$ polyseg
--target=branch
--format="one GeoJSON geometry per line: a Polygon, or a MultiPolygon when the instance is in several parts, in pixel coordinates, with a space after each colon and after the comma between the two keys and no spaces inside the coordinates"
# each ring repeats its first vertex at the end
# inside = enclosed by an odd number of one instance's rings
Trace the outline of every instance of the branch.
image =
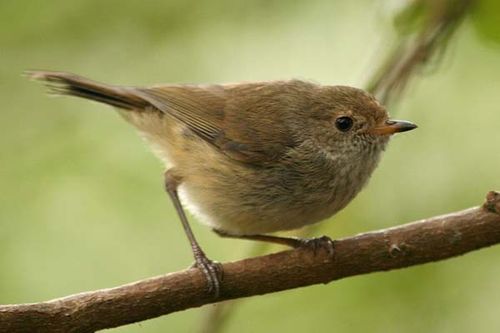
{"type": "Polygon", "coordinates": [[[115,327],[156,317],[162,315],[225,300],[264,294],[321,283],[326,283],[346,277],[401,268],[441,260],[500,243],[500,192],[488,192],[485,203],[481,206],[400,226],[359,235],[335,241],[335,251],[333,259],[329,258],[327,251],[320,250],[315,254],[310,249],[302,248],[224,264],[223,268],[225,273],[220,298],[212,300],[206,291],[206,284],[203,274],[197,269],[190,269],[144,280],[114,288],[88,292],[40,303],[0,306],[0,327],[2,332],[94,332],[100,329],[115,327]]]}
{"type": "MultiPolygon", "coordinates": [[[[468,11],[475,1],[471,0],[437,1],[420,1],[423,5],[429,7],[429,13],[424,26],[417,35],[412,37],[405,41],[401,41],[395,49],[381,66],[368,84],[367,90],[376,96],[383,105],[387,105],[394,99],[400,96],[415,72],[423,67],[432,57],[437,51],[441,51],[442,55],[451,37],[459,25],[466,16],[468,11]]],[[[415,4],[420,5],[416,1],[415,4]]]]}

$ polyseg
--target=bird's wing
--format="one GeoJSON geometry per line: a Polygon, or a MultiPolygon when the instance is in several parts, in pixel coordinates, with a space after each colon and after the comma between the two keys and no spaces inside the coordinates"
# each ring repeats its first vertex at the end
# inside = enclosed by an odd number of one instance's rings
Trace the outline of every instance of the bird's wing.
{"type": "Polygon", "coordinates": [[[49,85],[51,93],[76,96],[93,100],[131,111],[146,109],[152,107],[184,124],[196,135],[235,160],[255,164],[265,164],[281,159],[289,149],[295,146],[295,142],[284,124],[283,119],[293,107],[289,102],[290,98],[286,93],[291,87],[285,82],[200,86],[160,86],[148,88],[122,87],[99,83],[70,73],[43,71],[32,71],[27,73],[31,78],[44,81],[49,85]]]}
{"type": "Polygon", "coordinates": [[[230,157],[241,162],[258,165],[264,165],[280,159],[295,145],[287,131],[283,129],[279,117],[272,123],[273,129],[267,131],[262,128],[274,120],[273,116],[268,114],[273,110],[267,110],[262,106],[252,107],[240,100],[232,98],[233,96],[225,90],[224,86],[210,86],[206,87],[188,86],[163,86],[165,87],[137,88],[137,94],[156,108],[185,125],[196,135],[217,148],[230,157]]]}

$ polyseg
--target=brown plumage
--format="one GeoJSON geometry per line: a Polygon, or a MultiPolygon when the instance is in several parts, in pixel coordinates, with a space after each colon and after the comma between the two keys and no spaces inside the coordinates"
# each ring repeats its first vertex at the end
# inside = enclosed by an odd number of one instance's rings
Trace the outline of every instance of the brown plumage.
{"type": "Polygon", "coordinates": [[[167,85],[148,87],[123,87],[101,84],[72,74],[56,72],[31,72],[30,77],[48,82],[54,93],[82,97],[117,107],[121,115],[136,128],[153,145],[155,153],[164,160],[167,170],[167,189],[175,202],[178,190],[183,204],[203,222],[225,235],[248,236],[295,228],[320,221],[334,214],[348,204],[362,188],[375,168],[391,134],[416,128],[413,124],[401,121],[390,121],[384,108],[370,95],[359,89],[343,86],[323,86],[298,80],[216,85],[167,85]]]}

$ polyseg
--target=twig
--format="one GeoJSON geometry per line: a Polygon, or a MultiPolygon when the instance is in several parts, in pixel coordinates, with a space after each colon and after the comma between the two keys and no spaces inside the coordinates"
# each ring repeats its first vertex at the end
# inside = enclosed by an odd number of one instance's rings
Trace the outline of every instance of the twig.
{"type": "Polygon", "coordinates": [[[450,38],[466,15],[466,14],[475,0],[466,0],[428,1],[419,0],[431,9],[423,27],[416,36],[413,36],[407,40],[401,41],[396,48],[387,59],[380,67],[368,84],[367,90],[376,96],[382,104],[386,105],[401,94],[404,89],[415,72],[422,68],[422,66],[428,62],[437,51],[444,50],[450,38]]]}
{"type": "Polygon", "coordinates": [[[325,283],[351,276],[406,267],[446,259],[495,244],[500,243],[500,192],[488,192],[485,203],[481,206],[400,226],[350,237],[336,241],[334,257],[330,259],[327,251],[320,250],[316,254],[306,248],[301,248],[224,264],[224,278],[220,298],[214,301],[206,291],[206,282],[201,272],[195,268],[144,280],[114,288],[88,292],[40,303],[0,306],[0,327],[2,332],[65,332],[94,332],[100,329],[115,327],[156,317],[162,315],[220,301],[269,293],[321,283],[325,283]]]}
{"type": "MultiPolygon", "coordinates": [[[[239,304],[241,303],[242,299],[238,299],[236,300],[231,300],[215,304],[211,307],[205,309],[205,313],[200,322],[198,333],[216,333],[221,332],[239,304]]],[[[264,242],[252,242],[252,246],[249,248],[248,253],[243,257],[252,257],[264,255],[269,249],[271,244],[264,242]]],[[[301,229],[297,237],[303,237],[310,229],[318,226],[318,223],[308,228],[301,229]]]]}

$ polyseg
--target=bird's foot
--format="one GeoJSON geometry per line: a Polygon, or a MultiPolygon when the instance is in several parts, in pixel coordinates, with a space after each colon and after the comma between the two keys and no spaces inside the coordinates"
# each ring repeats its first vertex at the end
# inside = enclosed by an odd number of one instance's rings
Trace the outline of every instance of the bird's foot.
{"type": "Polygon", "coordinates": [[[315,255],[317,254],[320,249],[325,249],[328,254],[330,259],[332,259],[334,255],[334,241],[330,237],[326,236],[320,236],[322,237],[310,238],[300,239],[296,239],[297,243],[296,242],[295,248],[302,247],[311,249],[315,255]]]}
{"type": "Polygon", "coordinates": [[[210,260],[204,253],[200,251],[201,252],[195,252],[195,261],[191,267],[200,269],[205,276],[207,283],[207,292],[212,295],[215,299],[219,297],[220,294],[221,282],[223,278],[223,267],[219,262],[210,260]]]}
{"type": "Polygon", "coordinates": [[[232,235],[220,230],[213,229],[219,236],[229,238],[235,238],[268,242],[288,246],[294,248],[309,248],[314,251],[315,256],[320,249],[325,249],[329,255],[329,259],[333,259],[334,251],[334,242],[331,238],[327,236],[323,236],[315,238],[307,238],[285,237],[270,235],[232,235]]]}

